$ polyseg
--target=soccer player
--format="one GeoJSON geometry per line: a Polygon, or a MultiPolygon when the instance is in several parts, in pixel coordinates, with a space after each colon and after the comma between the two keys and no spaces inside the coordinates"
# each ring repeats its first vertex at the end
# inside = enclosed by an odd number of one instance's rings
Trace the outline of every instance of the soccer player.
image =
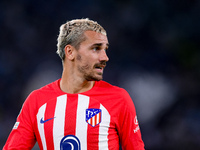
{"type": "Polygon", "coordinates": [[[119,150],[120,144],[123,150],[144,150],[144,144],[142,140],[139,126],[134,105],[132,100],[127,92],[123,89],[112,85],[102,80],[103,73],[106,63],[109,59],[106,53],[109,45],[106,32],[97,22],[87,19],[78,19],[69,21],[61,26],[57,45],[57,52],[62,60],[63,66],[63,71],[61,79],[53,82],[39,89],[32,92],[28,97],[24,103],[20,113],[3,149],[3,150],[20,149],[18,150],[31,149],[37,140],[40,150],[115,150],[119,150]]]}

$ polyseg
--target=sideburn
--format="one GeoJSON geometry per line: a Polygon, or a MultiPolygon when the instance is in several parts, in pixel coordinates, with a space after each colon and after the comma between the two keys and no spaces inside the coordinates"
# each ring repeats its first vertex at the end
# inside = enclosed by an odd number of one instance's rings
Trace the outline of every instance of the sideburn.
{"type": "MultiPolygon", "coordinates": [[[[89,69],[89,65],[87,63],[86,65],[80,66],[78,66],[78,70],[83,73],[85,73],[85,70],[89,69]]],[[[82,59],[81,55],[78,54],[76,58],[77,60],[81,62],[82,60],[82,59]]]]}

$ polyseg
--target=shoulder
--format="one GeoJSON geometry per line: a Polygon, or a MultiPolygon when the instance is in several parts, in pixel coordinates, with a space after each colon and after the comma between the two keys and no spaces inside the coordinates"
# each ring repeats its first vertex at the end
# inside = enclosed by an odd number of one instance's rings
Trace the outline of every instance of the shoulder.
{"type": "Polygon", "coordinates": [[[37,104],[35,103],[44,103],[49,99],[53,98],[54,96],[58,95],[58,88],[59,88],[58,84],[59,80],[57,80],[40,88],[35,90],[30,93],[26,100],[26,102],[34,104],[33,103],[37,104]]]}
{"type": "Polygon", "coordinates": [[[118,86],[113,85],[105,81],[99,81],[99,87],[97,88],[100,88],[106,92],[107,92],[111,93],[109,92],[114,93],[118,95],[122,95],[123,96],[128,94],[129,95],[127,91],[125,89],[118,86]]]}
{"type": "Polygon", "coordinates": [[[119,101],[121,103],[126,103],[126,104],[131,102],[132,104],[132,100],[129,94],[125,89],[118,86],[116,86],[104,81],[98,81],[96,91],[97,94],[102,95],[112,100],[115,99],[115,101],[119,101]]]}
{"type": "Polygon", "coordinates": [[[44,94],[54,92],[56,92],[59,87],[58,83],[59,85],[58,81],[59,83],[59,80],[57,80],[44,86],[38,89],[34,90],[31,94],[32,95],[44,94]]]}
{"type": "Polygon", "coordinates": [[[128,100],[129,104],[131,102],[132,104],[132,100],[129,94],[124,88],[110,84],[110,83],[103,81],[101,81],[102,86],[106,88],[103,90],[110,92],[108,93],[112,93],[118,96],[119,97],[123,98],[125,100],[122,102],[127,102],[128,100]]]}
{"type": "Polygon", "coordinates": [[[113,85],[104,81],[98,81],[98,86],[96,90],[97,92],[101,97],[101,101],[106,107],[106,108],[110,108],[113,111],[117,110],[118,111],[123,114],[129,112],[134,113],[135,109],[135,107],[132,99],[129,94],[125,89],[118,86],[113,85]],[[102,99],[105,99],[105,101],[103,100],[102,99]],[[117,108],[119,109],[116,109],[117,108]]]}

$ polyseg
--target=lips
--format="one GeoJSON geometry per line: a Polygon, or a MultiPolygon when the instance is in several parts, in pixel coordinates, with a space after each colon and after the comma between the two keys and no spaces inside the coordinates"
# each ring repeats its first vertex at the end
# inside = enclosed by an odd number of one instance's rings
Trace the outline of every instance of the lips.
{"type": "Polygon", "coordinates": [[[95,64],[94,68],[98,69],[102,69],[101,70],[105,68],[106,67],[106,63],[102,63],[100,64],[95,64]]]}
{"type": "Polygon", "coordinates": [[[105,67],[105,65],[101,66],[95,66],[95,69],[102,71],[105,67]]]}
{"type": "Polygon", "coordinates": [[[105,67],[97,66],[94,68],[99,69],[103,69],[105,67]]]}
{"type": "Polygon", "coordinates": [[[101,75],[103,74],[103,69],[104,69],[106,65],[98,64],[97,63],[94,67],[94,68],[100,76],[101,75]]]}

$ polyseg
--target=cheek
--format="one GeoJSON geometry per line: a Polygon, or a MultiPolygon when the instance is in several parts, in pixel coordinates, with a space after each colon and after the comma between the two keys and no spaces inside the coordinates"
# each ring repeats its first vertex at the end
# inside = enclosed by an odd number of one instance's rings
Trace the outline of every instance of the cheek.
{"type": "Polygon", "coordinates": [[[84,73],[88,72],[89,69],[90,71],[90,66],[87,64],[82,64],[78,66],[78,70],[82,73],[84,73]]]}
{"type": "Polygon", "coordinates": [[[85,56],[84,54],[84,56],[79,54],[76,56],[76,59],[78,63],[78,67],[79,71],[84,72],[93,68],[93,64],[92,61],[93,63],[92,58],[94,57],[89,56],[85,56]]]}
{"type": "Polygon", "coordinates": [[[90,69],[89,68],[91,67],[87,64],[80,67],[84,70],[90,69]]]}
{"type": "Polygon", "coordinates": [[[77,60],[81,61],[82,59],[81,55],[78,54],[76,58],[77,60]]]}
{"type": "Polygon", "coordinates": [[[89,59],[83,59],[81,55],[77,55],[77,57],[76,57],[79,62],[78,65],[79,63],[78,67],[79,71],[83,72],[89,69],[90,69],[91,66],[88,60],[89,59]]]}

